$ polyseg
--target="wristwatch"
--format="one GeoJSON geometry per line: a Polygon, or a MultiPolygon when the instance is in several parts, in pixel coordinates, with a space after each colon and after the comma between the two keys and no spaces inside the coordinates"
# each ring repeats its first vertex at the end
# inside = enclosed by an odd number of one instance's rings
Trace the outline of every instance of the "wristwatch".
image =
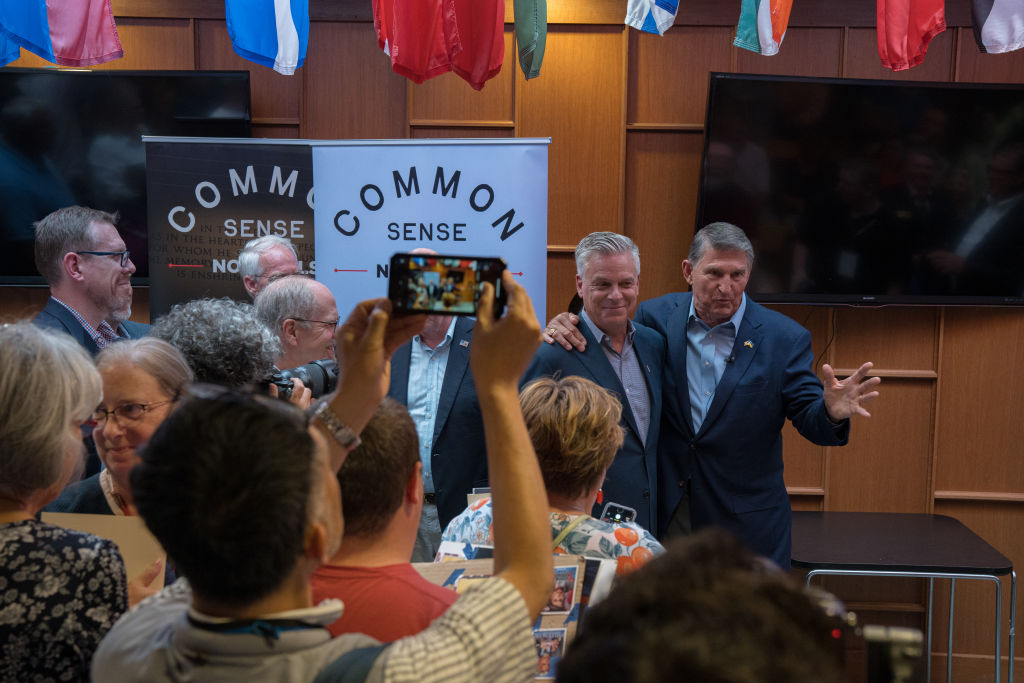
{"type": "Polygon", "coordinates": [[[331,411],[327,402],[323,401],[316,408],[313,415],[329,431],[336,442],[346,449],[351,450],[357,447],[361,444],[361,439],[350,427],[346,425],[331,411]]]}

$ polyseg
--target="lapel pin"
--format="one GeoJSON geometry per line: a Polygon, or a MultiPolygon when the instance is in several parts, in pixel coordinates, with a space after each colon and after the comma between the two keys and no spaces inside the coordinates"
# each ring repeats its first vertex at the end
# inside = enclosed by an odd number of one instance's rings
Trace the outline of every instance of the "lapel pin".
{"type": "Polygon", "coordinates": [[[755,348],[751,340],[746,340],[743,344],[743,346],[751,349],[755,348]]]}
{"type": "Polygon", "coordinates": [[[467,340],[461,340],[460,342],[460,346],[463,347],[468,347],[469,345],[469,341],[467,340]]]}

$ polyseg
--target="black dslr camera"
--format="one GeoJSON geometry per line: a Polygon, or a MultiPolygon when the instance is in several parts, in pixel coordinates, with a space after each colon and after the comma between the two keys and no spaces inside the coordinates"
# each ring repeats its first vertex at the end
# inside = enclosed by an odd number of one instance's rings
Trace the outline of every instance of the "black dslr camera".
{"type": "Polygon", "coordinates": [[[300,379],[306,387],[310,389],[313,398],[318,398],[334,390],[338,382],[338,366],[335,360],[318,360],[301,366],[276,372],[267,378],[266,383],[277,385],[279,398],[287,400],[291,397],[294,386],[290,379],[295,378],[300,379]]]}

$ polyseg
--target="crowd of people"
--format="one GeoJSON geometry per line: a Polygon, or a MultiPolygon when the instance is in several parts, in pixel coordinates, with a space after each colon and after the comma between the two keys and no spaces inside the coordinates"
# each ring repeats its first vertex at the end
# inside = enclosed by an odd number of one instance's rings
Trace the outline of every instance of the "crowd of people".
{"type": "MultiPolygon", "coordinates": [[[[133,265],[111,214],[70,206],[36,223],[36,261],[52,296],[37,319],[0,325],[0,595],[0,680],[214,681],[219,680],[530,680],[543,656],[560,680],[661,680],[686,670],[692,680],[834,680],[840,667],[831,636],[834,625],[788,576],[788,503],[777,500],[781,474],[780,424],[788,416],[809,439],[836,444],[848,438],[849,418],[877,394],[864,366],[851,378],[838,381],[826,365],[824,388],[811,371],[807,332],[746,300],[742,289],[754,261],[734,225],[700,234],[682,270],[694,293],[643,303],[635,320],[640,256],[628,238],[608,232],[587,236],[577,254],[580,315],[560,314],[542,332],[526,291],[506,272],[507,312],[502,317],[392,316],[388,299],[363,301],[342,320],[328,288],[300,274],[294,250],[283,240],[254,239],[238,259],[253,304],[207,298],[180,304],[150,326],[130,322],[133,265]],[[532,626],[557,593],[553,552],[610,560],[620,569],[610,595],[585,618],[576,641],[540,652],[532,626]],[[42,510],[141,517],[168,557],[130,577],[113,542],[39,521],[42,510]],[[432,558],[441,539],[494,547],[493,576],[460,593],[428,583],[409,562],[432,558]],[[286,401],[266,378],[277,371],[327,358],[337,363],[337,387],[317,398],[296,379],[286,401]],[[639,515],[626,523],[602,519],[601,505],[608,498],[639,515]],[[758,622],[733,633],[739,605],[758,605],[758,622]],[[686,374],[714,378],[699,408],[686,374]],[[726,401],[755,414],[717,421],[726,401]],[[83,479],[80,471],[91,448],[102,468],[83,479]],[[467,495],[480,484],[488,495],[467,507],[467,495]],[[726,344],[715,332],[724,321],[734,325],[726,344]],[[715,526],[685,539],[666,539],[715,526]]],[[[494,289],[485,284],[480,310],[492,310],[494,289]]]]}

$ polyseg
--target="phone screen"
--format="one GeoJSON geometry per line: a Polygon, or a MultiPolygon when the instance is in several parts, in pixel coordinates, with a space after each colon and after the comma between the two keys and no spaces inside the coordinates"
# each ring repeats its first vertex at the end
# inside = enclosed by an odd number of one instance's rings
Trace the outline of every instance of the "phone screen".
{"type": "Polygon", "coordinates": [[[392,256],[389,266],[389,297],[396,312],[409,312],[444,315],[478,315],[478,304],[483,282],[491,282],[495,289],[495,317],[499,317],[504,307],[505,294],[501,282],[501,273],[506,268],[504,260],[500,258],[453,255],[415,254],[398,253],[392,256]]]}
{"type": "Polygon", "coordinates": [[[605,506],[602,512],[601,519],[608,522],[619,523],[630,522],[634,520],[636,516],[636,510],[627,506],[609,502],[605,506]]]}

